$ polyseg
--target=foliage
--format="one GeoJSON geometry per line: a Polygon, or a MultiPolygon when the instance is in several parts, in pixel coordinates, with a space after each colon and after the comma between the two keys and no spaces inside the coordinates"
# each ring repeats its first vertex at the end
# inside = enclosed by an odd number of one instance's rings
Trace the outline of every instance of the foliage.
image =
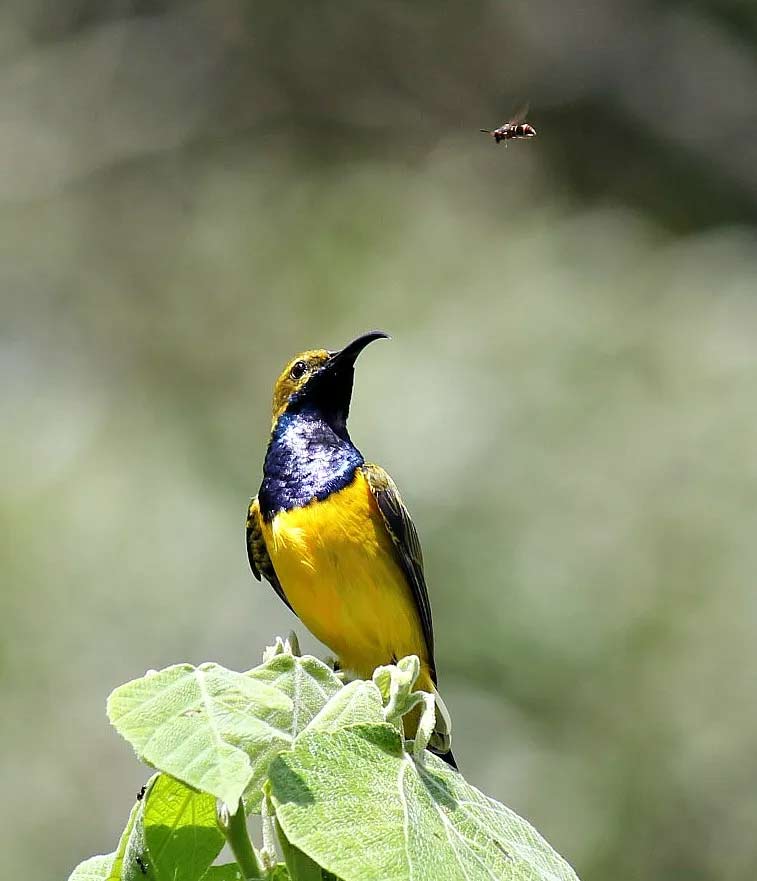
{"type": "Polygon", "coordinates": [[[366,881],[511,879],[515,881],[577,881],[575,874],[526,821],[468,784],[463,777],[427,750],[435,706],[429,695],[412,690],[420,667],[415,656],[376,670],[372,680],[344,683],[329,667],[312,657],[297,655],[295,642],[277,640],[259,667],[241,674],[215,664],[175,665],[123,685],[111,694],[107,710],[112,724],[133,747],[141,760],[157,770],[139,795],[115,853],[86,860],[75,869],[68,881],[238,881],[255,878],[270,881],[366,881]],[[251,813],[262,813],[263,846],[257,851],[250,842],[245,818],[251,813]],[[404,740],[403,716],[420,704],[422,717],[414,741],[404,740]],[[214,865],[226,841],[236,862],[214,865]]]}

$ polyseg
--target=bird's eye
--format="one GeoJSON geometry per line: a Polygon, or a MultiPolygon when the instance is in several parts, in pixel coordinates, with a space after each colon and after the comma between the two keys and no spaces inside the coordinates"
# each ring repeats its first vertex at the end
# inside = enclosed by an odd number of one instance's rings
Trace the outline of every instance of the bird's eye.
{"type": "Polygon", "coordinates": [[[290,371],[290,375],[291,379],[296,380],[300,379],[307,371],[307,364],[302,360],[295,362],[290,371]]]}

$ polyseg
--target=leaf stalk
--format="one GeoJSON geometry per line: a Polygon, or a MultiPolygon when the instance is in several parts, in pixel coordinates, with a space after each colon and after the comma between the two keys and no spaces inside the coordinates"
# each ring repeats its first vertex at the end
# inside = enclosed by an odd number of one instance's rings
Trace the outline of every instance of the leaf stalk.
{"type": "Polygon", "coordinates": [[[230,813],[228,805],[219,801],[217,814],[219,827],[224,835],[243,876],[246,881],[263,881],[264,876],[248,834],[245,811],[241,799],[234,813],[230,813]]]}

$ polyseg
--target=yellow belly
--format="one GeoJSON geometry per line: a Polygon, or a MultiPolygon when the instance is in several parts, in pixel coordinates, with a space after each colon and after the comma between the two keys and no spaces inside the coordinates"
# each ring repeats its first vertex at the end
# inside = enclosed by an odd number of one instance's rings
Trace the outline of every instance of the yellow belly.
{"type": "Polygon", "coordinates": [[[343,667],[367,678],[377,666],[409,654],[417,654],[421,660],[426,680],[429,659],[415,602],[402,570],[395,561],[393,544],[369,487],[359,470],[352,484],[322,501],[276,515],[271,523],[263,523],[263,536],[274,568],[283,589],[296,614],[314,635],[336,653],[343,667]]]}

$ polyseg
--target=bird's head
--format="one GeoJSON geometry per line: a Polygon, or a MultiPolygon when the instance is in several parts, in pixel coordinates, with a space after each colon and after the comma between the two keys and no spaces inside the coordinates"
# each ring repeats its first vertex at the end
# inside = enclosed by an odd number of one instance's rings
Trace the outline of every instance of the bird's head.
{"type": "Polygon", "coordinates": [[[358,337],[342,349],[336,352],[320,349],[302,352],[289,361],[275,383],[273,398],[273,426],[284,413],[309,412],[320,416],[338,432],[344,429],[349,411],[354,373],[354,364],[361,351],[372,341],[389,337],[385,332],[373,331],[358,337]]]}

